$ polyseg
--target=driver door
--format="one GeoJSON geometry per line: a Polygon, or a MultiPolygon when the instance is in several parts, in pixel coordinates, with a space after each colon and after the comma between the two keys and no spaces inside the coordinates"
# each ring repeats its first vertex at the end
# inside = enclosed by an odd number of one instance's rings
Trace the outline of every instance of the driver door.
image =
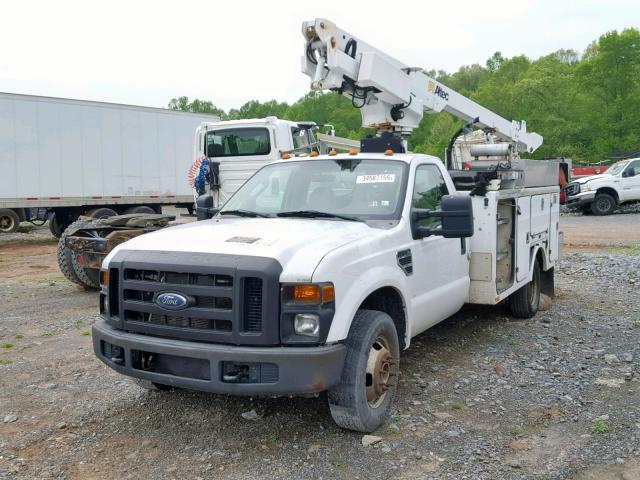
{"type": "Polygon", "coordinates": [[[620,200],[625,201],[640,200],[640,160],[635,160],[630,162],[622,173],[621,179],[622,193],[623,198],[620,200]],[[625,176],[632,167],[635,174],[632,176],[625,176]]]}
{"type": "MultiPolygon", "coordinates": [[[[468,243],[466,239],[449,238],[433,235],[422,239],[413,240],[411,248],[413,264],[413,273],[411,277],[411,289],[414,317],[412,324],[412,336],[423,331],[451,315],[460,309],[468,297],[469,281],[468,271],[469,263],[467,253],[468,243]]],[[[433,210],[439,210],[442,196],[450,193],[442,172],[436,164],[417,165],[413,186],[412,207],[433,210]]],[[[440,219],[431,218],[419,221],[421,226],[438,227],[440,219]]]]}

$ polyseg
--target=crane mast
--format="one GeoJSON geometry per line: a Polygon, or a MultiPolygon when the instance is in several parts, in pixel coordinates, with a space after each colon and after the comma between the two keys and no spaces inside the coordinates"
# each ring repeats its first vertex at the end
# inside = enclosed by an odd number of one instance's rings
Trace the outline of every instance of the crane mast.
{"type": "Polygon", "coordinates": [[[351,99],[353,105],[360,109],[364,127],[373,128],[378,135],[387,132],[400,137],[406,150],[406,140],[413,130],[418,127],[424,113],[447,112],[492,134],[501,141],[510,143],[515,152],[533,152],[543,143],[542,135],[527,131],[525,121],[508,120],[447,87],[425,74],[420,68],[410,67],[341,29],[325,18],[303,23],[302,32],[305,39],[305,53],[302,59],[302,71],[311,78],[311,89],[316,91],[327,90],[335,91],[351,99]]]}

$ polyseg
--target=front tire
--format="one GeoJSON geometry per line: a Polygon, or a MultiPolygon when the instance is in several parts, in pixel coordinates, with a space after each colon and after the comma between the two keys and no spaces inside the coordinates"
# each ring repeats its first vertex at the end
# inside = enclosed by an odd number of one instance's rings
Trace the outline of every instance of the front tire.
{"type": "Polygon", "coordinates": [[[335,422],[342,428],[363,432],[372,432],[381,426],[390,416],[391,404],[397,388],[399,372],[399,340],[395,326],[390,316],[383,312],[370,310],[359,310],[356,314],[346,342],[347,352],[340,383],[329,391],[328,398],[331,414],[335,422]]]}
{"type": "Polygon", "coordinates": [[[598,193],[591,204],[591,211],[596,215],[608,215],[612,213],[615,209],[617,205],[615,198],[613,196],[606,193],[598,193]]]}
{"type": "Polygon", "coordinates": [[[541,275],[539,262],[536,260],[534,264],[532,279],[509,297],[508,307],[513,316],[521,318],[531,318],[537,313],[540,304],[541,284],[541,275]]]}

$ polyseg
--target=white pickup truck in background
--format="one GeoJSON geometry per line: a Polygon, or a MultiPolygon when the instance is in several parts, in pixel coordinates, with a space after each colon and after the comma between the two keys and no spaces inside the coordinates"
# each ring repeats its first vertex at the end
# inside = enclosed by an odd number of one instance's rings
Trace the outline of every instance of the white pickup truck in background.
{"type": "Polygon", "coordinates": [[[599,215],[609,215],[620,205],[636,202],[640,202],[640,157],[617,162],[609,167],[605,173],[576,179],[565,186],[566,200],[565,204],[567,208],[590,212],[599,215]]]}

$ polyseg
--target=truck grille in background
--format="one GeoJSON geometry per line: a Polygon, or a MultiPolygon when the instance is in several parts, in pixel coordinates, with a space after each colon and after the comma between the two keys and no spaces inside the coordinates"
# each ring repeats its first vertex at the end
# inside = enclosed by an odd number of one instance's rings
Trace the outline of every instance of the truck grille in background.
{"type": "Polygon", "coordinates": [[[244,279],[244,301],[243,330],[249,332],[258,332],[262,330],[262,317],[263,287],[261,278],[249,277],[244,279]]]}
{"type": "Polygon", "coordinates": [[[565,192],[567,196],[572,196],[577,194],[580,193],[580,184],[577,182],[573,182],[568,184],[565,186],[565,192]]]}

